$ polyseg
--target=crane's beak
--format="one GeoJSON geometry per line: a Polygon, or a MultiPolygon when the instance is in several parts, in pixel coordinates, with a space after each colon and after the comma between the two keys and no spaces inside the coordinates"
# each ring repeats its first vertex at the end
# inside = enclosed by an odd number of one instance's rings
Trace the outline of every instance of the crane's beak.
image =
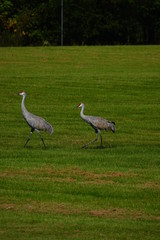
{"type": "Polygon", "coordinates": [[[73,110],[79,107],[79,105],[78,105],[74,107],[73,106],[73,110]]]}

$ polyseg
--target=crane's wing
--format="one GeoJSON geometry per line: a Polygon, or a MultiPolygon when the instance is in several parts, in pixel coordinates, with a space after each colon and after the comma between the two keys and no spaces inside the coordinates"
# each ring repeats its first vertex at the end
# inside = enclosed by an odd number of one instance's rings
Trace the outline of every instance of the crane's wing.
{"type": "Polygon", "coordinates": [[[114,128],[115,123],[107,120],[100,117],[88,116],[88,122],[93,128],[103,130],[103,129],[107,131],[109,130],[113,130],[111,131],[115,132],[115,126],[114,128]]]}
{"type": "Polygon", "coordinates": [[[38,130],[47,131],[51,134],[53,133],[53,128],[51,124],[46,121],[46,120],[41,117],[40,117],[28,112],[28,115],[26,119],[25,117],[25,119],[30,127],[38,130]]]}

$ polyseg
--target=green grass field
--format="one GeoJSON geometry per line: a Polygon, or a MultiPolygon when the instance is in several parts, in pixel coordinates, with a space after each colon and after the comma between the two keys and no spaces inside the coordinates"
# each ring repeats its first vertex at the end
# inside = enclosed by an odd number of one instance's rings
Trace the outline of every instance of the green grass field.
{"type": "Polygon", "coordinates": [[[0,239],[22,240],[27,239],[57,239],[82,240],[100,239],[107,240],[137,240],[141,239],[146,240],[159,239],[160,233],[160,128],[160,46],[126,46],[100,47],[52,47],[0,48],[0,83],[1,109],[0,114],[1,132],[0,187],[0,239]],[[54,134],[42,133],[47,147],[45,151],[38,135],[34,133],[26,149],[22,148],[29,135],[30,131],[22,116],[21,109],[21,97],[15,94],[22,90],[26,91],[27,95],[25,104],[29,111],[44,118],[54,126],[54,134]],[[103,117],[116,122],[116,133],[108,132],[102,132],[104,148],[99,148],[100,140],[84,149],[80,148],[86,143],[96,137],[92,128],[80,119],[80,109],[72,109],[81,102],[85,103],[85,114],[103,117]]]}

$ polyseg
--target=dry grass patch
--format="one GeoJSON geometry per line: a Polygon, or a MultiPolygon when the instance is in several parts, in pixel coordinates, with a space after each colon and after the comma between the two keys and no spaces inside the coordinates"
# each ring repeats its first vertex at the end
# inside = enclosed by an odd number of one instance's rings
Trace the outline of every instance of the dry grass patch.
{"type": "Polygon", "coordinates": [[[83,215],[87,216],[103,218],[110,219],[112,218],[117,219],[130,219],[151,220],[155,220],[160,221],[160,216],[155,216],[143,213],[142,211],[132,210],[121,208],[115,208],[99,209],[95,209],[79,208],[74,208],[71,204],[51,202],[40,203],[35,201],[32,201],[32,202],[24,204],[20,204],[4,203],[0,205],[0,209],[6,211],[11,211],[20,212],[24,211],[30,213],[44,213],[48,214],[75,215],[83,215]]]}
{"type": "Polygon", "coordinates": [[[143,185],[142,186],[142,187],[147,188],[149,188],[160,189],[160,184],[157,182],[147,182],[143,185]]]}
{"type": "Polygon", "coordinates": [[[39,168],[37,169],[17,170],[6,170],[1,173],[0,172],[0,177],[3,178],[21,178],[29,180],[35,178],[41,180],[39,179],[44,179],[49,181],[58,182],[64,182],[71,183],[73,182],[91,184],[113,184],[115,183],[114,179],[119,178],[129,178],[134,176],[135,178],[136,174],[131,172],[126,173],[120,172],[114,172],[98,173],[86,171],[82,170],[78,168],[68,169],[64,169],[58,170],[60,169],[43,168],[39,168]]]}

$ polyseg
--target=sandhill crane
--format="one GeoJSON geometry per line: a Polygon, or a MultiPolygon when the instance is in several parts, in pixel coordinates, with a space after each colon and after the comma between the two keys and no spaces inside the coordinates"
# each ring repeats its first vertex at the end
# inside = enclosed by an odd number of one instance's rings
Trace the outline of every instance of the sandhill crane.
{"type": "Polygon", "coordinates": [[[20,91],[22,92],[19,92],[19,95],[23,96],[22,102],[21,104],[22,114],[24,118],[27,123],[31,128],[31,131],[29,137],[26,142],[24,146],[25,148],[28,142],[31,138],[32,134],[34,131],[35,130],[39,135],[43,143],[45,149],[45,146],[46,148],[43,138],[38,130],[47,131],[51,134],[53,133],[53,128],[51,124],[49,123],[44,119],[29,112],[28,112],[26,108],[25,109],[24,101],[26,97],[26,93],[24,91],[20,91]]]}
{"type": "Polygon", "coordinates": [[[101,138],[101,147],[102,145],[102,139],[101,130],[105,130],[107,131],[111,130],[114,134],[115,130],[115,122],[112,122],[107,120],[100,117],[90,116],[84,115],[84,111],[85,107],[84,103],[81,103],[76,107],[81,108],[82,108],[80,114],[81,118],[89,124],[92,126],[95,131],[96,135],[96,139],[88,143],[81,148],[84,148],[90,144],[96,141],[97,141],[97,136],[98,132],[101,138]]]}

